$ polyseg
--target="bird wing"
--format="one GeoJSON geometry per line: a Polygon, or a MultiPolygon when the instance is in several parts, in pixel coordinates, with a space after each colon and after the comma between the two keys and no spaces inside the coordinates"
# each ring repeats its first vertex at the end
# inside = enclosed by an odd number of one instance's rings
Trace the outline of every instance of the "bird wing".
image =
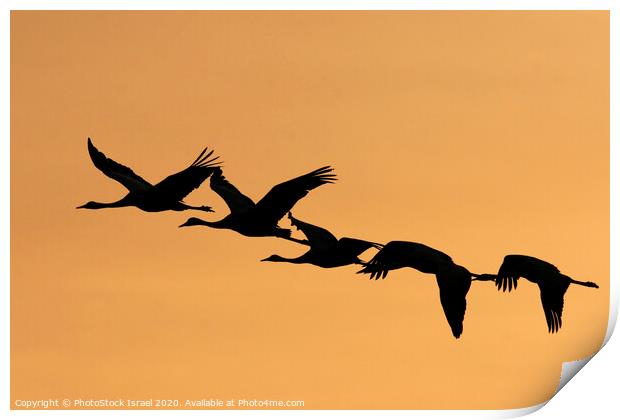
{"type": "Polygon", "coordinates": [[[256,205],[265,221],[271,223],[276,224],[286,214],[291,210],[294,205],[310,191],[326,183],[332,183],[336,180],[335,176],[332,172],[333,168],[326,166],[309,173],[274,186],[256,205]]]}
{"type": "Polygon", "coordinates": [[[517,287],[517,281],[521,276],[536,283],[540,279],[544,279],[548,277],[555,277],[560,273],[557,267],[547,262],[534,257],[522,255],[506,255],[498,273],[495,283],[498,289],[504,291],[508,288],[508,292],[517,287]]]}
{"type": "Polygon", "coordinates": [[[440,299],[443,310],[455,338],[459,338],[463,330],[463,322],[466,310],[466,296],[471,285],[471,276],[467,270],[455,265],[455,269],[450,269],[448,273],[440,273],[436,276],[440,294],[440,299]]]}
{"type": "Polygon", "coordinates": [[[355,256],[357,256],[364,252],[370,248],[373,247],[377,249],[382,249],[382,245],[377,243],[372,242],[353,238],[343,237],[338,240],[338,244],[340,249],[355,256]]]}
{"type": "Polygon", "coordinates": [[[371,274],[371,279],[385,278],[390,270],[406,267],[410,267],[425,273],[437,273],[440,267],[453,264],[452,258],[440,251],[439,251],[422,244],[404,241],[390,241],[367,263],[363,263],[364,268],[357,273],[362,273],[371,274]]]}
{"type": "Polygon", "coordinates": [[[180,201],[192,191],[197,188],[214,172],[215,168],[219,167],[220,163],[216,162],[219,157],[210,158],[214,151],[212,150],[207,153],[207,148],[205,148],[192,164],[185,169],[175,174],[169,176],[154,186],[155,191],[162,197],[175,201],[180,201]]]}
{"type": "Polygon", "coordinates": [[[255,207],[255,203],[248,197],[243,194],[223,176],[222,168],[217,168],[211,177],[210,182],[211,189],[219,195],[226,203],[232,213],[243,213],[248,211],[255,207]]]}
{"type": "Polygon", "coordinates": [[[292,216],[290,211],[288,215],[292,225],[302,231],[310,243],[311,247],[319,249],[326,249],[335,246],[338,242],[337,238],[327,230],[323,228],[298,220],[292,216]]]}
{"type": "Polygon", "coordinates": [[[495,279],[495,284],[498,290],[506,291],[507,287],[510,292],[513,288],[516,289],[517,285],[517,281],[522,275],[522,264],[520,260],[506,256],[502,264],[499,269],[497,276],[495,279]]]}
{"type": "Polygon", "coordinates": [[[373,257],[369,262],[361,264],[363,265],[363,269],[356,273],[370,274],[370,280],[374,279],[385,278],[391,269],[392,269],[404,266],[402,259],[401,247],[400,247],[398,242],[392,241],[387,244],[376,254],[373,257]]]}
{"type": "Polygon", "coordinates": [[[562,325],[562,316],[564,301],[564,296],[570,284],[568,281],[563,281],[559,278],[554,276],[543,281],[539,281],[538,284],[540,291],[541,300],[549,332],[554,333],[558,331],[562,325]]]}
{"type": "Polygon", "coordinates": [[[120,183],[131,191],[142,191],[150,189],[152,185],[136,174],[129,168],[118,163],[107,157],[94,146],[90,138],[88,138],[88,148],[89,154],[94,165],[98,169],[106,175],[120,183]]]}

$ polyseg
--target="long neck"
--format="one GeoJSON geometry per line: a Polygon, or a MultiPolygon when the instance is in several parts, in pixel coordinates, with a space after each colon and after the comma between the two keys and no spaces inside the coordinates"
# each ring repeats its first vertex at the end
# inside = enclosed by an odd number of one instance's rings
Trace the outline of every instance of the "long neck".
{"type": "Polygon", "coordinates": [[[114,208],[123,207],[131,205],[132,204],[128,203],[124,198],[122,199],[111,203],[107,203],[93,202],[91,205],[93,209],[110,208],[114,208]]]}
{"type": "Polygon", "coordinates": [[[570,279],[572,281],[570,281],[571,283],[587,287],[598,288],[600,287],[595,283],[593,282],[584,282],[576,280],[570,279]]]}
{"type": "Polygon", "coordinates": [[[294,258],[290,258],[282,257],[278,255],[275,255],[271,257],[271,261],[276,262],[283,262],[295,264],[301,264],[305,262],[302,256],[294,258]]]}
{"type": "Polygon", "coordinates": [[[203,219],[198,219],[198,220],[194,222],[194,224],[207,226],[212,228],[221,229],[226,229],[230,228],[228,222],[224,219],[217,221],[214,222],[202,220],[203,219]]]}

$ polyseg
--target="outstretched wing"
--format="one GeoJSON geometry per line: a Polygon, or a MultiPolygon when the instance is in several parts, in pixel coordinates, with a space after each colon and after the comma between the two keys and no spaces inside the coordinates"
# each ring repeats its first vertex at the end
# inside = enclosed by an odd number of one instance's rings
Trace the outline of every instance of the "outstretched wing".
{"type": "Polygon", "coordinates": [[[173,201],[180,201],[192,191],[197,188],[214,172],[215,168],[219,168],[220,162],[216,162],[219,157],[210,158],[214,151],[207,152],[207,148],[205,148],[194,162],[187,168],[175,174],[169,176],[154,186],[156,193],[161,196],[173,201]]]}
{"type": "Polygon", "coordinates": [[[274,186],[256,205],[258,211],[260,211],[265,222],[276,224],[286,214],[291,210],[294,205],[310,191],[324,184],[336,182],[336,176],[332,173],[333,168],[326,166],[309,173],[274,186]]]}
{"type": "Polygon", "coordinates": [[[471,275],[467,270],[459,266],[455,266],[446,273],[441,273],[436,276],[440,294],[440,300],[444,313],[452,331],[453,336],[458,339],[462,333],[463,329],[463,322],[466,310],[466,296],[471,285],[471,275]]]}
{"type": "Polygon", "coordinates": [[[523,267],[522,261],[514,256],[509,255],[505,257],[503,262],[499,269],[497,277],[495,279],[495,284],[498,290],[506,291],[507,288],[510,291],[517,288],[517,280],[522,276],[521,272],[523,267]]]}
{"type": "Polygon", "coordinates": [[[422,272],[436,274],[446,267],[454,264],[452,258],[446,254],[423,244],[405,241],[390,241],[368,262],[360,272],[371,274],[371,278],[378,278],[387,276],[388,271],[405,267],[410,267],[422,272]]]}
{"type": "Polygon", "coordinates": [[[318,249],[327,249],[334,246],[339,242],[335,236],[325,229],[299,220],[292,216],[290,211],[288,215],[292,225],[302,231],[310,243],[311,247],[318,249]]]}
{"type": "Polygon", "coordinates": [[[384,247],[380,244],[376,243],[358,239],[344,237],[340,239],[339,238],[338,243],[339,249],[343,252],[350,255],[357,256],[369,249],[373,247],[380,250],[384,247]]]}
{"type": "Polygon", "coordinates": [[[219,195],[226,203],[232,213],[241,213],[246,212],[255,207],[255,203],[248,197],[243,194],[223,176],[222,168],[217,168],[211,177],[210,184],[211,189],[219,195]]]}
{"type": "Polygon", "coordinates": [[[564,296],[570,284],[568,281],[563,281],[559,278],[554,276],[545,281],[539,281],[538,284],[540,291],[541,300],[549,332],[554,333],[558,331],[562,325],[562,316],[564,301],[564,296]]]}
{"type": "Polygon", "coordinates": [[[553,265],[547,262],[534,257],[522,255],[506,255],[498,273],[495,283],[498,289],[503,291],[516,289],[517,285],[517,281],[521,276],[532,281],[537,282],[542,279],[559,274],[559,270],[553,265]]]}
{"type": "Polygon", "coordinates": [[[90,138],[88,138],[88,150],[92,161],[96,168],[97,168],[107,176],[117,181],[131,191],[142,191],[150,189],[152,185],[136,174],[129,168],[118,163],[107,157],[94,146],[90,138]]]}
{"type": "Polygon", "coordinates": [[[391,269],[399,268],[405,266],[402,256],[402,250],[399,242],[393,241],[385,245],[369,262],[363,264],[363,269],[356,273],[370,274],[370,280],[374,279],[377,280],[381,278],[385,278],[391,269]]]}

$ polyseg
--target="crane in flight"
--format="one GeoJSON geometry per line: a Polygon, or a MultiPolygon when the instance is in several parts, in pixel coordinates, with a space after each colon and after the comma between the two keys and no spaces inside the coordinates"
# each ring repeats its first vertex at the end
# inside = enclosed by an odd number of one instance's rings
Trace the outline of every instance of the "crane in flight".
{"type": "Polygon", "coordinates": [[[485,274],[474,274],[462,266],[455,264],[451,257],[440,251],[419,243],[403,241],[390,241],[357,273],[370,274],[371,279],[385,278],[391,270],[409,267],[424,273],[435,274],[440,294],[440,301],[445,315],[454,337],[458,339],[463,331],[463,322],[466,310],[466,297],[473,280],[486,281],[491,281],[495,279],[495,275],[485,274]]]}
{"type": "Polygon", "coordinates": [[[94,166],[106,175],[118,182],[129,190],[128,194],[116,202],[106,203],[91,201],[76,208],[92,209],[113,208],[133,206],[147,212],[157,212],[169,210],[177,211],[188,210],[199,210],[207,212],[214,211],[208,206],[190,206],[182,201],[189,193],[200,186],[214,171],[221,163],[217,161],[218,157],[210,158],[214,151],[207,152],[206,147],[189,167],[175,174],[169,176],[154,186],[138,175],[131,169],[108,158],[94,146],[90,138],[88,138],[88,151],[94,166]]]}
{"type": "Polygon", "coordinates": [[[599,287],[596,283],[588,281],[586,282],[575,280],[561,273],[557,267],[547,262],[534,257],[522,255],[506,255],[499,269],[495,282],[497,288],[503,292],[510,291],[517,288],[519,278],[522,277],[539,286],[541,301],[549,333],[558,332],[562,325],[562,315],[564,303],[564,296],[570,284],[574,284],[586,287],[595,288],[599,287]]]}
{"type": "Polygon", "coordinates": [[[309,241],[292,238],[290,230],[278,226],[278,222],[290,211],[295,204],[312,190],[322,185],[335,182],[336,177],[331,166],[324,166],[306,174],[281,183],[275,186],[257,203],[242,193],[231,183],[224,176],[221,168],[216,168],[210,180],[210,186],[226,203],[231,212],[221,220],[213,222],[194,217],[190,218],[179,227],[202,225],[218,229],[229,229],[249,237],[257,237],[274,236],[307,245],[309,241]]]}
{"type": "Polygon", "coordinates": [[[383,245],[376,243],[358,239],[344,237],[337,239],[332,233],[325,229],[296,219],[289,211],[288,216],[291,222],[291,225],[302,231],[308,240],[310,248],[307,252],[300,256],[295,258],[287,258],[274,254],[260,261],[283,262],[298,264],[310,264],[325,268],[330,268],[343,266],[351,264],[363,264],[359,257],[360,254],[371,248],[381,249],[383,245]]]}

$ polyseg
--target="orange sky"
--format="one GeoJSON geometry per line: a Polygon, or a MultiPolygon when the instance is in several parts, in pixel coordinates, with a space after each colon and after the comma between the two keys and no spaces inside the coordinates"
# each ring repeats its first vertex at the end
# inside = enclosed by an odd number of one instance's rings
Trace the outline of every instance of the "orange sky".
{"type": "Polygon", "coordinates": [[[484,409],[528,407],[552,396],[563,361],[586,357],[599,348],[607,326],[609,291],[609,12],[11,12],[11,400],[59,398],[231,398],[301,400],[311,409],[484,409]],[[462,339],[454,340],[443,314],[434,277],[406,268],[377,283],[355,274],[356,266],[333,269],[259,262],[273,253],[291,257],[302,254],[305,247],[272,238],[245,238],[231,231],[176,227],[192,215],[218,220],[228,209],[206,184],[187,198],[188,203],[213,205],[217,213],[144,213],[134,208],[92,211],[74,209],[87,201],[115,201],[126,191],[93,167],[85,147],[88,135],[102,151],[154,183],[190,164],[205,145],[215,149],[225,162],[225,176],[256,201],[275,184],[324,165],[334,165],[340,181],[313,191],[294,208],[295,217],[330,229],[334,234],[378,241],[409,240],[437,247],[474,272],[494,272],[508,253],[524,253],[550,261],[573,278],[598,282],[600,289],[568,288],[561,332],[548,335],[536,285],[523,280],[512,294],[499,294],[489,282],[472,284],[462,339]]]}

